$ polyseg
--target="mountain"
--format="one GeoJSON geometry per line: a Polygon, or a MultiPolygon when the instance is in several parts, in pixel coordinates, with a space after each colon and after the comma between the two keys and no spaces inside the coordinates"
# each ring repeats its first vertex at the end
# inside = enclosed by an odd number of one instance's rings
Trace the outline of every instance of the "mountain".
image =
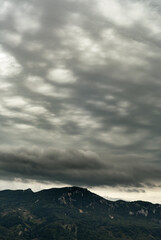
{"type": "Polygon", "coordinates": [[[24,190],[8,190],[0,191],[0,240],[161,240],[161,205],[152,203],[139,201],[133,202],[118,201],[114,202],[105,199],[91,192],[84,188],[74,187],[67,187],[65,188],[56,188],[34,192],[30,189],[24,190]]]}

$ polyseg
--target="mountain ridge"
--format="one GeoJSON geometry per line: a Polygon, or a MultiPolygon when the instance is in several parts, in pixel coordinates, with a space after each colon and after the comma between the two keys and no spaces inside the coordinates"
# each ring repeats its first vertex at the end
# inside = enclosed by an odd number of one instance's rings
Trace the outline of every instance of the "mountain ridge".
{"type": "Polygon", "coordinates": [[[114,202],[106,199],[96,194],[91,192],[87,188],[83,188],[74,186],[73,187],[53,188],[41,190],[37,192],[33,192],[31,189],[21,190],[4,190],[0,191],[0,239],[5,240],[32,240],[51,240],[84,240],[82,239],[91,240],[145,240],[161,240],[161,205],[148,202],[140,201],[128,202],[120,200],[114,202]]]}

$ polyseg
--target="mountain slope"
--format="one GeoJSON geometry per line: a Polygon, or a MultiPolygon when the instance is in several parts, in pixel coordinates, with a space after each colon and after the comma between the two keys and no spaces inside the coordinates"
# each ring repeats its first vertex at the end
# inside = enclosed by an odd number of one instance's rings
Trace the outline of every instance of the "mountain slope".
{"type": "Polygon", "coordinates": [[[135,202],[127,202],[121,201],[111,202],[83,188],[75,187],[68,187],[66,188],[54,188],[34,193],[31,189],[11,191],[11,190],[0,191],[0,239],[9,240],[13,239],[18,240],[53,240],[120,240],[161,240],[161,205],[157,204],[153,204],[146,202],[139,201],[135,202]]]}

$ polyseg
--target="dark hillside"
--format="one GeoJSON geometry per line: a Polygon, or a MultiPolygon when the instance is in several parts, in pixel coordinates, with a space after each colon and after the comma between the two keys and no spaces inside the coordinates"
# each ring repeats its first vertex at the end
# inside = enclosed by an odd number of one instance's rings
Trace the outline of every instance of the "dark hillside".
{"type": "Polygon", "coordinates": [[[138,201],[139,202],[127,202],[121,201],[111,202],[83,188],[75,187],[68,187],[66,188],[55,188],[41,191],[34,193],[31,189],[11,191],[11,190],[0,191],[0,239],[3,240],[54,240],[124,240],[161,240],[161,205],[138,201]]]}

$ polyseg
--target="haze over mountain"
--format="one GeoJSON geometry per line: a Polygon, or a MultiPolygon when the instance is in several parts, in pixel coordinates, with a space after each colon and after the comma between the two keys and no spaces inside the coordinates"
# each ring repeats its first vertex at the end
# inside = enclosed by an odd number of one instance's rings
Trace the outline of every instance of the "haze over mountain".
{"type": "Polygon", "coordinates": [[[110,197],[128,199],[142,199],[161,203],[161,195],[160,191],[161,181],[161,123],[161,56],[160,52],[161,44],[161,5],[159,0],[44,0],[0,0],[0,160],[0,189],[10,188],[14,189],[30,187],[36,190],[56,186],[76,185],[89,188],[103,196],[110,192],[110,197]]]}

